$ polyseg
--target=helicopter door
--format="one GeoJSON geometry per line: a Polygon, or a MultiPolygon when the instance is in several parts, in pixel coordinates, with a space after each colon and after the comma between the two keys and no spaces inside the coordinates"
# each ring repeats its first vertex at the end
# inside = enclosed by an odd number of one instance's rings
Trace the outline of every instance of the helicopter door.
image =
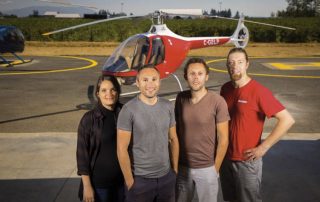
{"type": "Polygon", "coordinates": [[[150,58],[148,62],[148,64],[157,65],[163,62],[164,61],[165,49],[164,45],[160,37],[159,37],[152,39],[152,50],[150,58]]]}
{"type": "Polygon", "coordinates": [[[108,58],[104,66],[103,67],[103,71],[114,72],[122,72],[131,71],[145,65],[146,57],[149,50],[149,38],[143,35],[136,35],[127,39],[127,40],[120,44],[116,51],[108,58]]]}
{"type": "Polygon", "coordinates": [[[149,41],[147,37],[146,37],[139,39],[136,45],[136,47],[134,53],[134,57],[132,63],[132,69],[137,69],[145,65],[148,53],[149,47],[149,41]]]}

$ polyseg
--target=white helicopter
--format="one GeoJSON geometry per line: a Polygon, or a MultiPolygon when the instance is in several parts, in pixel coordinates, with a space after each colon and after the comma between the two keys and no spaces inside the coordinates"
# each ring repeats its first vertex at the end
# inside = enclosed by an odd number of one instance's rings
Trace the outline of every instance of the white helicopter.
{"type": "MultiPolygon", "coordinates": [[[[182,87],[180,82],[174,73],[181,65],[187,56],[189,50],[222,45],[228,43],[232,43],[237,47],[245,48],[249,40],[249,31],[244,22],[252,23],[284,29],[295,30],[295,28],[264,23],[249,20],[245,20],[243,15],[238,19],[215,16],[196,15],[203,18],[219,18],[239,21],[234,33],[230,36],[191,37],[183,37],[172,32],[164,23],[164,20],[167,16],[178,15],[174,13],[168,13],[161,11],[155,11],[154,13],[147,15],[138,15],[126,16],[104,19],[61,29],[43,34],[45,36],[90,25],[129,18],[133,18],[150,17],[152,20],[152,25],[148,32],[134,35],[130,37],[121,43],[110,57],[108,57],[102,69],[102,74],[116,76],[121,83],[130,85],[134,83],[138,69],[145,65],[152,64],[159,70],[161,78],[165,78],[171,75],[176,79],[182,91],[182,87]]],[[[190,16],[189,14],[185,14],[183,15],[190,16]]]]}

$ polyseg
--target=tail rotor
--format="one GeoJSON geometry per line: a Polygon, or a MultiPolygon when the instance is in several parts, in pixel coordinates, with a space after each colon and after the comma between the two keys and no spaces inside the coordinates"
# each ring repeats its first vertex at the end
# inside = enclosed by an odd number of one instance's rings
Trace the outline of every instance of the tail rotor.
{"type": "Polygon", "coordinates": [[[236,47],[241,48],[245,48],[247,45],[249,41],[249,33],[248,29],[244,24],[244,16],[241,16],[238,21],[238,23],[237,27],[235,31],[231,37],[231,41],[236,47]]]}

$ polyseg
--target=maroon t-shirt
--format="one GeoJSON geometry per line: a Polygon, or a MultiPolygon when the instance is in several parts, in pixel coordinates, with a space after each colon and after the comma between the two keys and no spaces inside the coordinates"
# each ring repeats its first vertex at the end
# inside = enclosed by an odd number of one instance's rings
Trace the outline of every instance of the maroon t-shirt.
{"type": "Polygon", "coordinates": [[[180,145],[179,164],[192,168],[205,168],[214,165],[216,145],[216,124],[230,120],[227,105],[224,99],[219,95],[213,92],[209,91],[207,93],[198,103],[194,104],[191,101],[191,91],[185,91],[178,94],[175,108],[177,133],[180,145]]]}

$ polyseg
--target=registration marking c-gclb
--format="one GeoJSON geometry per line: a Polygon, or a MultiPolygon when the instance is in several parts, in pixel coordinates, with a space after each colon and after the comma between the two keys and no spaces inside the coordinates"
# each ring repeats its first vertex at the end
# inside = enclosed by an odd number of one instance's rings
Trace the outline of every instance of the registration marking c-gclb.
{"type": "Polygon", "coordinates": [[[219,44],[219,39],[208,39],[203,41],[204,46],[211,46],[219,44]]]}

